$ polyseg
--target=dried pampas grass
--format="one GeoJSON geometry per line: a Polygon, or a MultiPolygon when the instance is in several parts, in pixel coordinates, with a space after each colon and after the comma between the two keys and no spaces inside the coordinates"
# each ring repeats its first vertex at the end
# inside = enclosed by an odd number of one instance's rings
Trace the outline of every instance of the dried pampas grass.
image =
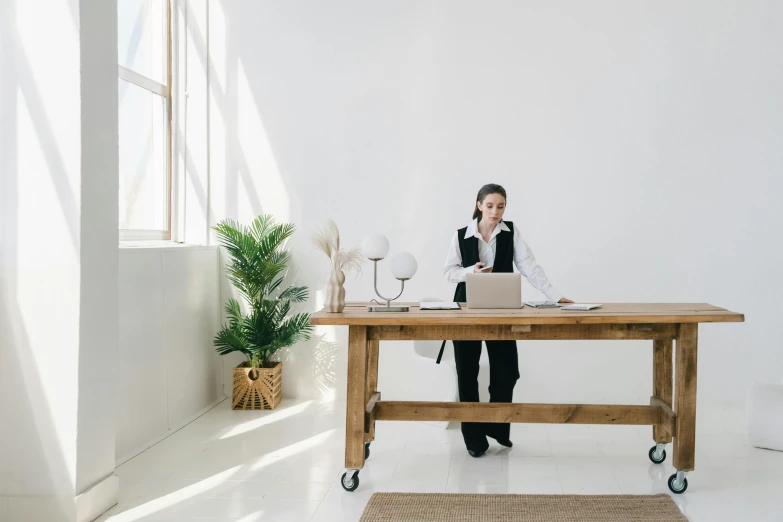
{"type": "Polygon", "coordinates": [[[332,268],[342,271],[346,274],[351,271],[361,274],[362,270],[363,256],[359,247],[354,247],[347,251],[340,249],[340,237],[338,228],[334,220],[328,219],[324,228],[316,231],[310,237],[310,241],[316,248],[324,253],[329,258],[332,268]]]}

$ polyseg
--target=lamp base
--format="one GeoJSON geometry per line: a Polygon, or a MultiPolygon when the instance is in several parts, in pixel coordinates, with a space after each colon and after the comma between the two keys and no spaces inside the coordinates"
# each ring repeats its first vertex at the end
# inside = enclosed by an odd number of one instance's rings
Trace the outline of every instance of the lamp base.
{"type": "Polygon", "coordinates": [[[367,306],[368,312],[409,312],[409,306],[396,306],[376,305],[367,306]]]}

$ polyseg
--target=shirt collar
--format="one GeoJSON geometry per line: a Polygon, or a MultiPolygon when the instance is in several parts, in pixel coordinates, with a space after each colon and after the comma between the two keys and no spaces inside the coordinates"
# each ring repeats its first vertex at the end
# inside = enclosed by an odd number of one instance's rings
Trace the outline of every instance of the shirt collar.
{"type": "MultiPolygon", "coordinates": [[[[478,230],[478,220],[476,217],[467,227],[465,235],[465,239],[472,237],[481,237],[481,236],[478,230]]],[[[490,240],[502,231],[510,232],[509,227],[502,220],[495,228],[490,238],[490,240]]]]}

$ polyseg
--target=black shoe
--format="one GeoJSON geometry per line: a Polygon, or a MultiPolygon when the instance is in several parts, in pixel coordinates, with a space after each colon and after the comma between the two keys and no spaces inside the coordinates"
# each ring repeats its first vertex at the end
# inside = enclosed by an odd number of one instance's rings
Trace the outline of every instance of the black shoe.
{"type": "Polygon", "coordinates": [[[505,439],[501,439],[496,437],[491,434],[486,434],[490,437],[494,439],[501,445],[505,447],[510,448],[514,445],[513,444],[511,440],[507,438],[505,439]]]}
{"type": "Polygon", "coordinates": [[[469,455],[475,458],[481,457],[485,452],[487,450],[471,450],[469,449],[468,451],[469,455]]]}

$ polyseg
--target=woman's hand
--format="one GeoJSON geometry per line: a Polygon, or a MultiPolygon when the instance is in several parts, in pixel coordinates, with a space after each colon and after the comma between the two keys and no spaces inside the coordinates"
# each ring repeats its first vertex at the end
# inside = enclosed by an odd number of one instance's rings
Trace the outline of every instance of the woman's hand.
{"type": "Polygon", "coordinates": [[[560,303],[564,303],[566,304],[573,303],[575,302],[571,300],[566,298],[562,298],[557,302],[560,303]]]}
{"type": "Polygon", "coordinates": [[[479,262],[474,265],[474,269],[473,272],[476,273],[488,273],[492,272],[493,268],[494,267],[490,267],[482,271],[482,267],[484,267],[485,263],[481,262],[479,262]]]}

